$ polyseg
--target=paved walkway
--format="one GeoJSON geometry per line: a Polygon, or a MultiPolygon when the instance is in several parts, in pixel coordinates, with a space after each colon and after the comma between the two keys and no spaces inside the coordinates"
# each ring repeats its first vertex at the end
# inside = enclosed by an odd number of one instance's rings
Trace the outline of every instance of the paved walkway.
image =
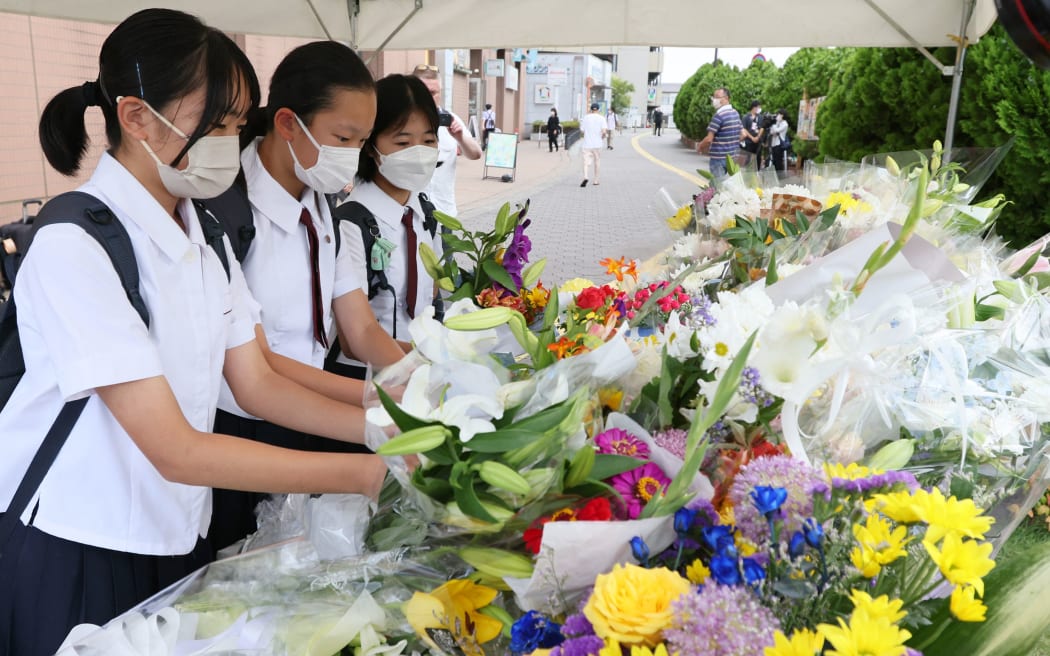
{"type": "Polygon", "coordinates": [[[614,139],[614,150],[601,150],[601,185],[581,188],[582,158],[578,145],[570,152],[548,153],[546,142],[524,141],[519,144],[515,182],[502,183],[498,176],[510,170],[488,169],[498,177],[482,180],[483,160],[471,161],[459,158],[457,176],[457,197],[461,220],[471,229],[490,229],[497,211],[504,202],[514,204],[529,199],[532,223],[527,233],[533,242],[533,256],[549,259],[542,279],[549,288],[577,275],[599,281],[608,278],[598,261],[606,257],[646,260],[670,245],[677,236],[665,226],[666,211],[658,208],[658,193],[663,187],[674,201],[681,205],[695,193],[701,180],[695,169],[707,167],[707,158],[682,146],[677,130],[665,130],[660,138],[647,131],[626,130],[614,139]]]}

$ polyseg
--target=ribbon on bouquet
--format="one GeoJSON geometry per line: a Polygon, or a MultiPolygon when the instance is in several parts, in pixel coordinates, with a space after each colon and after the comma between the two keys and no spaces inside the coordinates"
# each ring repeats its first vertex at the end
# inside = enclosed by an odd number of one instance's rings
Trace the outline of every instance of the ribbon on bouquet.
{"type": "MultiPolygon", "coordinates": [[[[826,434],[834,424],[843,405],[847,388],[852,377],[870,377],[878,373],[879,367],[872,356],[879,351],[905,343],[916,334],[915,308],[910,297],[896,294],[888,299],[874,311],[859,319],[852,319],[846,314],[841,315],[830,323],[826,344],[816,355],[821,356],[818,362],[808,362],[809,372],[799,378],[805,382],[799,386],[797,394],[785,398],[781,414],[783,434],[793,456],[810,463],[803,439],[812,441],[826,434]],[[800,415],[802,406],[816,390],[835,377],[833,395],[824,424],[813,434],[806,433],[800,426],[800,415]]],[[[880,405],[880,414],[888,426],[890,419],[880,405]]]]}

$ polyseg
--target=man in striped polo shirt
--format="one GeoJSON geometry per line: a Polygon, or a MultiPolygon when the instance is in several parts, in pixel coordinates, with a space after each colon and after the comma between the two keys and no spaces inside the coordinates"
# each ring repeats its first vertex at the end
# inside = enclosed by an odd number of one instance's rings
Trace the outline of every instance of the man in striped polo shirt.
{"type": "Polygon", "coordinates": [[[739,114],[730,104],[730,94],[727,88],[722,87],[715,90],[710,99],[715,112],[707,128],[708,133],[698,145],[698,152],[709,152],[709,170],[717,178],[725,177],[727,173],[726,157],[736,154],[739,149],[739,145],[745,134],[739,114]]]}

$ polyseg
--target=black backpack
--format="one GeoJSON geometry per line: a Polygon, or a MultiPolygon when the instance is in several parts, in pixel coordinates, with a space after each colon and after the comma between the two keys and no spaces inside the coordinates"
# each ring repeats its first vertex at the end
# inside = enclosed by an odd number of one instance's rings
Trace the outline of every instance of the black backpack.
{"type": "MultiPolygon", "coordinates": [[[[339,234],[339,225],[341,221],[348,221],[356,225],[361,231],[363,248],[366,262],[371,261],[371,253],[376,240],[382,235],[375,217],[367,207],[356,201],[350,201],[338,206],[333,205],[333,196],[329,198],[335,233],[339,234]]],[[[367,293],[369,301],[383,291],[395,294],[394,290],[387,279],[385,270],[376,270],[369,266],[367,280],[367,293]]],[[[437,232],[438,223],[434,215],[436,208],[427,195],[421,192],[418,197],[424,217],[423,227],[433,238],[437,232]]],[[[435,298],[435,307],[440,318],[441,308],[440,298],[435,298]]],[[[396,340],[397,328],[395,321],[392,335],[396,340]]],[[[337,240],[337,253],[340,246],[337,240]]]]}

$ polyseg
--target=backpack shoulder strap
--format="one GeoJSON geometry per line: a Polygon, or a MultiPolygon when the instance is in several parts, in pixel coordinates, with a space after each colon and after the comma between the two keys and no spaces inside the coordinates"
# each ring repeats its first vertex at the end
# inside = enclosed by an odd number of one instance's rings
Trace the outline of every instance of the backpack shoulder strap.
{"type": "MultiPolygon", "coordinates": [[[[370,262],[372,249],[377,239],[381,236],[381,232],[374,216],[367,207],[356,201],[350,201],[339,206],[333,210],[333,222],[347,220],[357,225],[361,232],[365,258],[366,262],[370,262]]],[[[368,265],[367,269],[368,275],[368,297],[370,301],[382,290],[387,290],[394,294],[394,289],[388,282],[385,270],[377,270],[368,265]]]]}
{"type": "Polygon", "coordinates": [[[436,235],[438,223],[434,215],[436,207],[425,192],[420,192],[418,197],[424,217],[423,220],[423,227],[428,231],[432,238],[436,235]]]}
{"type": "Polygon", "coordinates": [[[224,238],[227,234],[219,218],[199,200],[194,200],[193,205],[206,242],[216,254],[222,265],[228,281],[231,279],[230,264],[225,244],[224,238]]]}
{"type": "MultiPolygon", "coordinates": [[[[211,217],[206,219],[208,223],[217,223],[229,239],[234,255],[238,262],[243,262],[249,250],[256,233],[253,213],[242,171],[232,186],[221,195],[208,199],[198,199],[193,201],[206,236],[210,236],[209,229],[205,227],[206,217],[202,216],[202,211],[211,213],[211,217]]],[[[216,249],[228,272],[229,268],[225,258],[225,249],[219,249],[209,239],[209,244],[216,249]]]]}
{"type": "Polygon", "coordinates": [[[138,267],[129,235],[120,221],[102,201],[84,192],[74,191],[58,195],[45,204],[34,220],[34,234],[45,225],[60,223],[72,223],[80,227],[99,242],[111,260],[129,301],[145,324],[149,326],[149,314],[140,292],[138,267]]]}

